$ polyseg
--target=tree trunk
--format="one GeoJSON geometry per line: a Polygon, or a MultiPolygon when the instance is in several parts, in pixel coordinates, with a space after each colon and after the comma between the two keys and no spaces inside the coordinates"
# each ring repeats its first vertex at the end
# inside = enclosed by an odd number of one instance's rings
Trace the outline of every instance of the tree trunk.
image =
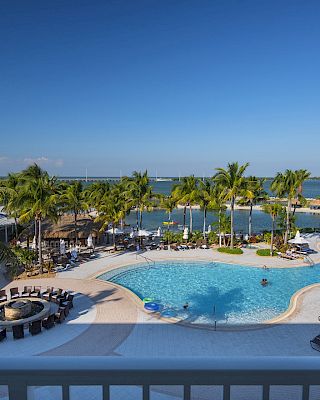
{"type": "Polygon", "coordinates": [[[140,210],[140,217],[139,228],[141,231],[142,227],[142,210],[140,210]]]}
{"type": "Polygon", "coordinates": [[[189,208],[190,222],[190,234],[192,234],[193,226],[192,210],[192,208],[191,204],[189,204],[189,208]]]}
{"type": "Polygon", "coordinates": [[[275,218],[276,217],[272,216],[272,225],[271,236],[270,251],[270,256],[273,256],[273,249],[274,233],[274,226],[275,218]]]}
{"type": "Polygon", "coordinates": [[[39,226],[38,227],[38,242],[39,256],[40,274],[44,273],[43,272],[42,257],[42,248],[41,235],[42,237],[41,228],[41,223],[42,225],[41,216],[38,221],[39,226]]]}
{"type": "Polygon", "coordinates": [[[287,210],[286,217],[286,228],[284,240],[284,244],[287,244],[288,240],[288,238],[290,230],[290,220],[291,204],[291,200],[292,199],[288,198],[287,210]]]}
{"type": "Polygon", "coordinates": [[[218,223],[219,235],[219,247],[221,247],[221,209],[219,209],[218,223]]]}
{"type": "Polygon", "coordinates": [[[138,232],[139,228],[139,208],[140,207],[136,206],[136,229],[138,232]]]}
{"type": "Polygon", "coordinates": [[[251,238],[252,234],[252,213],[253,205],[251,201],[250,204],[249,219],[248,234],[249,238],[251,238]]]}
{"type": "Polygon", "coordinates": [[[14,221],[15,229],[15,238],[17,241],[18,237],[18,233],[17,224],[17,219],[15,216],[14,219],[15,223],[14,221]]]}
{"type": "Polygon", "coordinates": [[[37,232],[37,228],[38,222],[36,218],[35,217],[34,226],[34,234],[36,246],[36,249],[35,249],[37,252],[38,244],[37,240],[38,238],[37,232]]]}
{"type": "Polygon", "coordinates": [[[206,212],[206,207],[204,207],[204,212],[203,227],[203,237],[205,240],[206,236],[206,216],[207,210],[206,212]]]}
{"type": "Polygon", "coordinates": [[[186,205],[184,206],[183,217],[183,227],[185,230],[186,226],[186,205]]]}
{"type": "Polygon", "coordinates": [[[75,238],[75,243],[77,246],[78,242],[78,236],[77,221],[77,213],[74,209],[74,222],[75,238]]]}
{"type": "Polygon", "coordinates": [[[234,221],[234,207],[235,199],[236,198],[232,197],[231,204],[231,226],[230,228],[231,232],[231,236],[230,247],[233,248],[234,246],[234,225],[233,227],[234,221]]]}

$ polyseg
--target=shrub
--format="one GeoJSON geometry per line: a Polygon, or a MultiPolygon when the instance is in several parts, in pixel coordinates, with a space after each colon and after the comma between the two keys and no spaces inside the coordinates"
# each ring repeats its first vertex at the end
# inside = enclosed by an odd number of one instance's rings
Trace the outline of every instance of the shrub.
{"type": "Polygon", "coordinates": [[[234,248],[224,247],[220,247],[222,248],[218,248],[217,250],[222,253],[233,254],[243,254],[243,250],[239,248],[234,248]]]}
{"type": "MultiPolygon", "coordinates": [[[[270,256],[270,249],[260,249],[256,251],[256,254],[260,256],[270,256]]],[[[274,249],[273,253],[274,257],[276,255],[276,251],[274,249]]]]}

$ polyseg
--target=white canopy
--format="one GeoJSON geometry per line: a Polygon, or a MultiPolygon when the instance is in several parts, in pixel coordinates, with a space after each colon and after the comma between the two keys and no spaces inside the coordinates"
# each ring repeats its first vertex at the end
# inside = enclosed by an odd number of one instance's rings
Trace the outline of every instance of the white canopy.
{"type": "Polygon", "coordinates": [[[37,246],[36,240],[36,236],[34,236],[33,239],[31,246],[32,249],[35,250],[36,250],[37,246]]]}
{"type": "Polygon", "coordinates": [[[210,233],[212,229],[212,227],[209,223],[207,232],[210,233]]]}
{"type": "Polygon", "coordinates": [[[111,228],[106,231],[106,232],[110,234],[121,235],[125,232],[124,231],[118,228],[111,228]]]}
{"type": "Polygon", "coordinates": [[[186,227],[183,232],[183,239],[186,240],[188,239],[189,235],[189,231],[188,227],[186,227]]]}
{"type": "Polygon", "coordinates": [[[161,227],[158,227],[157,234],[156,235],[157,237],[161,237],[162,235],[161,227]]]}
{"type": "Polygon", "coordinates": [[[292,239],[288,241],[290,244],[301,245],[305,244],[309,244],[309,242],[305,239],[302,237],[301,236],[299,231],[297,231],[297,232],[294,239],[292,239]]]}

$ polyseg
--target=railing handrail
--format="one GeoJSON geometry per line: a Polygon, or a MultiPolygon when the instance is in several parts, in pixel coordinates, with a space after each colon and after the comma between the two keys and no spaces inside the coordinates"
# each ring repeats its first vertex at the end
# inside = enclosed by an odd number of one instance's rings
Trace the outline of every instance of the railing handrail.
{"type": "Polygon", "coordinates": [[[143,400],[150,400],[150,386],[155,385],[184,385],[184,400],[190,400],[190,390],[192,385],[223,385],[224,391],[223,399],[230,400],[230,385],[259,385],[263,387],[263,399],[269,400],[270,385],[303,386],[303,400],[309,399],[309,385],[319,385],[320,361],[319,357],[250,357],[172,358],[163,358],[99,357],[41,357],[3,357],[0,366],[0,385],[9,385],[9,400],[27,400],[27,388],[31,386],[62,386],[62,400],[69,400],[69,392],[70,386],[99,385],[103,387],[103,399],[110,399],[110,385],[134,385],[143,387],[143,400]]]}
{"type": "Polygon", "coordinates": [[[138,256],[142,257],[144,259],[149,263],[150,262],[154,264],[155,264],[155,261],[149,258],[138,253],[136,253],[136,260],[138,256]]]}

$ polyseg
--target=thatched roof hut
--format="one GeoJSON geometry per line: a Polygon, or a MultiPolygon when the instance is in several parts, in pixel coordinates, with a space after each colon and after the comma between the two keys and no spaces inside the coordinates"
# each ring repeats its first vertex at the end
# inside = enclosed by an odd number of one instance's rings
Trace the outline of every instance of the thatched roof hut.
{"type": "MultiPolygon", "coordinates": [[[[69,214],[63,214],[59,219],[57,223],[55,223],[48,221],[44,221],[42,225],[42,229],[43,239],[48,240],[52,239],[56,239],[75,240],[74,216],[69,214]]],[[[101,226],[94,222],[93,218],[88,215],[78,215],[77,223],[78,239],[87,239],[91,233],[93,237],[97,237],[99,230],[101,226]]]]}

